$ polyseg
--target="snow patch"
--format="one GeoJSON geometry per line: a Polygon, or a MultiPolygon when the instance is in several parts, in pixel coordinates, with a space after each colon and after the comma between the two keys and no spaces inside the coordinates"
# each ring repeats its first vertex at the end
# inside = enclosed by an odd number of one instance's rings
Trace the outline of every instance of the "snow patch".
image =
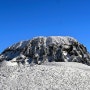
{"type": "Polygon", "coordinates": [[[18,65],[17,62],[13,62],[9,61],[5,64],[7,64],[7,66],[14,66],[18,65]]]}

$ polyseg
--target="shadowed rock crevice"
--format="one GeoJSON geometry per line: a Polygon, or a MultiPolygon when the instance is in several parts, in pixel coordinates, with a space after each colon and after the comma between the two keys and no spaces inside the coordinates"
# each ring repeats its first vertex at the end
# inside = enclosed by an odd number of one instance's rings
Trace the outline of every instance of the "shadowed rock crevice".
{"type": "Polygon", "coordinates": [[[90,55],[87,50],[86,47],[85,47],[76,40],[74,38],[70,37],[53,36],[51,37],[38,37],[34,38],[31,40],[20,42],[16,44],[13,45],[2,52],[0,56],[0,61],[2,62],[4,60],[11,62],[15,62],[24,64],[28,63],[30,64],[32,63],[37,64],[41,64],[47,62],[54,62],[52,61],[57,62],[77,62],[85,64],[90,65],[90,55]]]}

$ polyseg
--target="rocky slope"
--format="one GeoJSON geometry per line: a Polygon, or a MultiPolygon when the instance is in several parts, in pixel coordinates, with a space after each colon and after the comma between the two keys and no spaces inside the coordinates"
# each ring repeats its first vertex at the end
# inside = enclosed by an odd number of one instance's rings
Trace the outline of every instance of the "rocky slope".
{"type": "Polygon", "coordinates": [[[15,65],[17,61],[18,64],[22,63],[23,64],[28,64],[26,63],[33,64],[41,64],[45,62],[54,62],[52,61],[59,62],[77,62],[85,64],[90,65],[90,56],[88,52],[87,51],[86,47],[85,47],[76,40],[74,38],[70,37],[53,36],[49,37],[38,37],[31,39],[33,40],[23,41],[15,44],[10,47],[9,47],[1,53],[0,58],[0,60],[1,62],[5,60],[10,62],[10,66],[12,62],[12,65],[15,65]]]}
{"type": "Polygon", "coordinates": [[[6,66],[4,63],[3,65],[0,69],[1,70],[0,73],[0,90],[90,90],[90,66],[85,65],[83,64],[72,62],[51,62],[49,63],[40,65],[28,66],[29,65],[22,66],[21,63],[19,67],[15,66],[14,67],[10,66],[6,66]]]}
{"type": "Polygon", "coordinates": [[[90,90],[90,55],[85,47],[72,37],[50,36],[52,37],[38,37],[31,39],[33,40],[24,41],[17,43],[6,49],[0,54],[0,90],[90,90]]]}

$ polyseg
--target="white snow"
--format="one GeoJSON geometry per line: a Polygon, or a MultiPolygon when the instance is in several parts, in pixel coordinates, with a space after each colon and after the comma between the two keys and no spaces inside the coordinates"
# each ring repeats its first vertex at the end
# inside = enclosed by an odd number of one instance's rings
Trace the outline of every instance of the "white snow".
{"type": "Polygon", "coordinates": [[[26,41],[22,41],[13,45],[10,47],[8,48],[12,48],[16,49],[20,48],[21,49],[25,47],[30,41],[30,40],[26,41]]]}
{"type": "MultiPolygon", "coordinates": [[[[45,61],[42,65],[36,65],[27,63],[27,61],[30,59],[21,54],[9,61],[4,61],[4,62],[0,64],[0,90],[90,90],[90,66],[88,66],[84,64],[73,62],[67,62],[67,61],[69,58],[68,53],[65,51],[63,51],[64,56],[66,56],[65,62],[48,62],[48,60],[45,61]],[[16,61],[18,59],[25,59],[25,65],[20,64],[19,66],[16,61]]],[[[56,36],[44,37],[40,36],[42,37],[36,37],[32,39],[33,40],[37,39],[42,40],[39,38],[43,38],[44,42],[44,45],[56,44],[72,44],[73,41],[76,42],[78,41],[74,39],[74,38],[66,36],[67,37],[56,36]]],[[[31,40],[26,41],[22,41],[8,48],[17,49],[21,49],[23,48],[31,42],[31,40]]],[[[34,56],[38,58],[38,54],[36,52],[34,56]]],[[[69,46],[66,45],[65,47],[68,49],[69,46]]],[[[40,61],[38,61],[39,64],[42,62],[40,61]]],[[[11,56],[11,52],[7,54],[10,54],[11,56]]],[[[86,55],[83,56],[86,57],[86,55]]],[[[2,56],[0,56],[0,57],[4,57],[2,56]]],[[[81,55],[80,57],[82,57],[81,55]]]]}
{"type": "Polygon", "coordinates": [[[90,90],[90,66],[88,66],[86,65],[73,62],[74,63],[66,62],[62,62],[64,63],[60,62],[61,63],[52,62],[53,63],[48,63],[43,65],[25,66],[21,66],[19,67],[15,66],[11,67],[7,66],[4,66],[0,68],[0,90],[90,90]]]}
{"type": "Polygon", "coordinates": [[[3,58],[5,56],[1,55],[0,58],[3,58]]]}
{"type": "Polygon", "coordinates": [[[17,62],[8,61],[10,62],[7,61],[6,65],[9,66],[14,66],[18,65],[17,62]]]}
{"type": "Polygon", "coordinates": [[[63,53],[66,57],[67,53],[66,50],[65,52],[64,50],[63,53]]]}
{"type": "Polygon", "coordinates": [[[37,39],[40,40],[40,38],[43,38],[45,47],[46,45],[55,44],[70,44],[74,41],[77,42],[77,40],[71,37],[67,36],[52,36],[48,37],[40,36],[38,37],[34,37],[33,39],[25,41],[22,41],[13,45],[10,47],[8,47],[14,49],[12,48],[17,49],[19,49],[17,48],[21,49],[25,47],[27,45],[33,40],[37,39]]]}
{"type": "Polygon", "coordinates": [[[47,37],[47,45],[52,44],[71,44],[72,40],[73,41],[77,42],[78,41],[74,39],[74,38],[66,36],[67,37],[63,36],[49,36],[51,37],[47,37]]]}

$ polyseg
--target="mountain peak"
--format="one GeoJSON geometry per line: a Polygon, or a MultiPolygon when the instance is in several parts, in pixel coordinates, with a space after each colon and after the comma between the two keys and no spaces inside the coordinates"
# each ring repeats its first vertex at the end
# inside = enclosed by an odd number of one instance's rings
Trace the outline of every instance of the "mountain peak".
{"type": "Polygon", "coordinates": [[[15,64],[15,63],[19,63],[26,64],[26,63],[31,64],[31,63],[36,64],[41,64],[47,62],[77,62],[85,64],[90,65],[90,56],[88,52],[87,51],[86,47],[85,47],[81,44],[75,39],[73,37],[65,36],[48,36],[50,37],[38,36],[40,37],[36,37],[30,40],[24,41],[19,42],[9,47],[2,52],[0,56],[0,60],[1,62],[3,61],[7,61],[11,63],[11,62],[15,64]]]}

